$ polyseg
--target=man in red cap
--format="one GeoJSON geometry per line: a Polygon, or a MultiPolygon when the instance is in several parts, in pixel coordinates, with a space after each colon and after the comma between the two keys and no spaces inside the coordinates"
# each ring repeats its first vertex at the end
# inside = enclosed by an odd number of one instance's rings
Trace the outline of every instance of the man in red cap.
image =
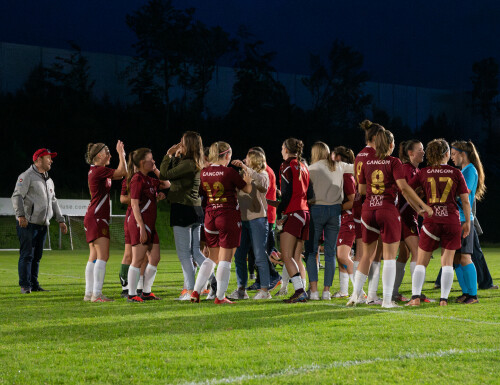
{"type": "Polygon", "coordinates": [[[12,198],[13,207],[18,222],[16,226],[20,245],[20,256],[18,265],[19,279],[19,284],[21,288],[21,293],[27,294],[33,291],[48,291],[41,287],[38,281],[39,266],[42,255],[50,219],[55,215],[63,234],[68,233],[64,218],[59,207],[55,194],[54,183],[47,173],[51,169],[52,159],[58,154],[45,148],[36,151],[33,156],[33,164],[24,172],[18,178],[12,198]]]}

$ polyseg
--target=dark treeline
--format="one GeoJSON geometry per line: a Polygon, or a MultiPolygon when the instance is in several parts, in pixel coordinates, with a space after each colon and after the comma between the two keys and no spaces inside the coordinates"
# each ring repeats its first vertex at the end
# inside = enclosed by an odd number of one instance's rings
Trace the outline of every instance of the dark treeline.
{"type": "Polygon", "coordinates": [[[363,84],[371,78],[363,68],[363,55],[341,41],[333,40],[327,61],[311,54],[311,76],[303,81],[313,100],[311,110],[304,110],[292,104],[284,85],[277,80],[272,63],[275,53],[265,51],[263,42],[242,26],[235,37],[219,27],[210,27],[195,19],[195,9],[176,9],[169,0],[152,0],[127,17],[126,23],[137,36],[134,61],[124,74],[135,97],[135,103],[123,104],[110,101],[106,96],[99,100],[93,94],[94,81],[89,76],[89,63],[77,44],[71,42],[71,57],[59,58],[49,67],[39,66],[33,69],[23,87],[16,94],[0,94],[0,123],[5,158],[12,165],[3,169],[7,183],[2,184],[2,196],[11,196],[16,176],[29,166],[32,154],[37,148],[46,147],[59,153],[51,173],[60,197],[88,198],[87,175],[88,167],[83,160],[87,142],[105,142],[113,154],[112,167],[118,160],[114,149],[117,138],[123,140],[128,152],[139,147],[150,147],[158,164],[168,148],[179,140],[184,130],[195,130],[201,133],[206,146],[216,140],[225,140],[231,144],[235,158],[244,157],[249,147],[259,145],[266,150],[268,162],[276,171],[281,161],[280,151],[283,139],[293,136],[304,140],[307,149],[317,140],[325,141],[332,147],[343,144],[358,152],[363,145],[363,136],[357,125],[367,116],[394,132],[397,142],[415,137],[425,143],[434,138],[475,140],[485,163],[488,180],[500,175],[500,164],[497,159],[493,143],[498,140],[499,104],[495,101],[498,94],[498,65],[492,57],[475,63],[472,69],[472,91],[466,105],[477,122],[473,132],[460,121],[451,121],[446,115],[430,116],[414,133],[396,116],[392,116],[372,104],[372,97],[363,92],[363,84]],[[231,108],[225,117],[213,117],[206,108],[206,96],[217,65],[223,62],[235,68],[236,81],[233,87],[231,108]],[[174,87],[182,87],[183,95],[173,100],[170,91],[174,87]]]}

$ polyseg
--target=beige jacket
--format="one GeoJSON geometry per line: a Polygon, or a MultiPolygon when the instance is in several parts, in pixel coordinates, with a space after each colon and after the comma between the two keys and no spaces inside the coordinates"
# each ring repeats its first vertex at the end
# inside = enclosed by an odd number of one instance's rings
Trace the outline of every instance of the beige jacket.
{"type": "Polygon", "coordinates": [[[252,169],[248,168],[249,173],[252,178],[252,191],[248,194],[240,190],[237,197],[240,208],[242,221],[248,221],[263,217],[267,217],[267,204],[266,195],[269,185],[269,178],[265,169],[258,173],[252,169]]]}

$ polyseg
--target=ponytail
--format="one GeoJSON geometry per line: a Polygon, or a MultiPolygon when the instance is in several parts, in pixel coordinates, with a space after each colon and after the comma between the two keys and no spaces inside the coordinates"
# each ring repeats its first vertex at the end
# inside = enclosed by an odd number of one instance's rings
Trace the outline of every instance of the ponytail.
{"type": "Polygon", "coordinates": [[[287,153],[293,156],[296,156],[298,161],[301,162],[303,161],[302,156],[304,145],[304,144],[301,140],[294,138],[287,138],[283,143],[287,151],[287,153]]]}
{"type": "Polygon", "coordinates": [[[152,152],[151,149],[147,148],[140,148],[131,152],[129,155],[128,163],[127,182],[127,190],[129,190],[130,184],[130,182],[133,176],[136,172],[133,168],[138,169],[140,168],[140,162],[146,158],[146,156],[152,152]]]}
{"type": "Polygon", "coordinates": [[[374,138],[377,134],[379,132],[385,128],[381,125],[376,123],[374,123],[368,120],[364,120],[364,121],[360,123],[360,127],[365,131],[365,139],[366,143],[375,141],[374,140],[374,138]]]}
{"type": "Polygon", "coordinates": [[[227,142],[219,141],[214,143],[210,146],[209,153],[209,162],[213,163],[217,162],[220,158],[224,157],[227,153],[231,153],[232,151],[230,146],[227,142]]]}
{"type": "Polygon", "coordinates": [[[353,164],[355,160],[355,156],[352,150],[351,149],[344,146],[339,146],[333,149],[335,154],[340,156],[342,161],[346,163],[353,164]]]}
{"type": "Polygon", "coordinates": [[[478,174],[478,183],[476,191],[475,198],[480,202],[484,196],[486,192],[485,179],[485,175],[483,166],[476,148],[472,141],[457,141],[452,143],[452,148],[453,148],[460,152],[465,152],[467,155],[469,160],[473,165],[476,169],[478,174]]]}
{"type": "Polygon", "coordinates": [[[135,151],[131,151],[128,156],[127,169],[127,175],[126,180],[127,192],[130,192],[130,182],[134,174],[136,173],[133,161],[133,158],[135,154],[135,151]]]}
{"type": "Polygon", "coordinates": [[[376,149],[376,154],[377,158],[381,159],[381,160],[385,158],[389,155],[391,151],[390,146],[394,141],[394,137],[392,133],[388,130],[381,128],[374,138],[376,149]]]}

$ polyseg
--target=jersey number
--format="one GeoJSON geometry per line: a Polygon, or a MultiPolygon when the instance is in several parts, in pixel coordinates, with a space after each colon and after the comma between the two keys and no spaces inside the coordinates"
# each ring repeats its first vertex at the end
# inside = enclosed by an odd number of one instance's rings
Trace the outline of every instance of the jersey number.
{"type": "Polygon", "coordinates": [[[453,181],[451,178],[447,177],[441,177],[439,178],[439,182],[446,182],[446,185],[442,195],[441,198],[437,197],[437,193],[436,182],[434,178],[435,177],[428,177],[427,180],[431,187],[431,198],[429,199],[429,203],[445,203],[453,185],[453,181]]]}
{"type": "Polygon", "coordinates": [[[385,189],[384,179],[384,175],[382,171],[380,170],[376,170],[372,172],[371,179],[372,179],[371,183],[371,187],[373,194],[375,194],[380,195],[384,193],[385,189]]]}
{"type": "Polygon", "coordinates": [[[358,186],[359,184],[359,178],[361,174],[362,170],[363,163],[362,162],[358,162],[358,164],[356,166],[356,179],[358,186]]]}
{"type": "Polygon", "coordinates": [[[222,183],[220,182],[216,182],[214,183],[212,189],[210,186],[207,182],[204,182],[203,184],[209,198],[209,203],[220,203],[227,202],[227,198],[220,198],[224,193],[224,187],[222,183]],[[215,195],[213,195],[213,191],[216,191],[215,195]]]}

